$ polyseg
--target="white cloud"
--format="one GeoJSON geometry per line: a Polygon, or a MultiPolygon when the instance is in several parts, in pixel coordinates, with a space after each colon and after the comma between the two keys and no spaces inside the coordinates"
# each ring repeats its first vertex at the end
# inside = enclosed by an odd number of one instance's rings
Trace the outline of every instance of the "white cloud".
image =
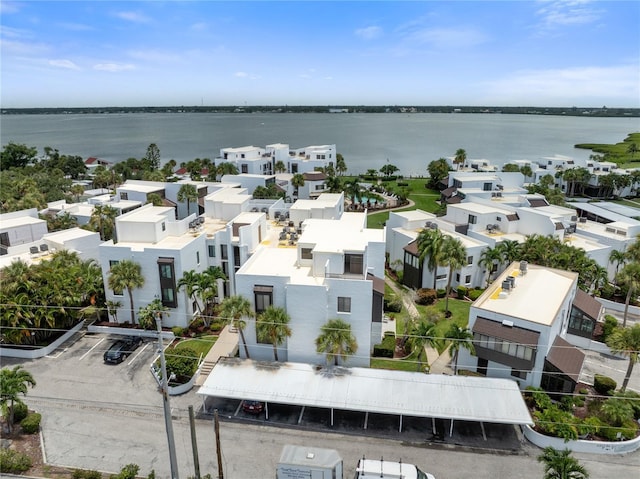
{"type": "Polygon", "coordinates": [[[20,8],[20,4],[16,2],[6,1],[3,0],[0,4],[0,13],[3,14],[10,14],[19,12],[20,8]]]}
{"type": "Polygon", "coordinates": [[[638,64],[607,67],[591,66],[560,69],[536,70],[521,70],[489,84],[489,96],[517,99],[525,105],[527,99],[538,99],[537,105],[543,103],[564,105],[576,102],[587,105],[598,105],[604,102],[639,106],[640,86],[638,79],[640,68],[638,64]]]}
{"type": "Polygon", "coordinates": [[[1,39],[0,44],[4,57],[11,54],[16,55],[33,55],[42,54],[50,50],[49,46],[42,43],[34,43],[1,39]]]}
{"type": "Polygon", "coordinates": [[[48,63],[51,67],[52,66],[65,69],[76,70],[80,70],[81,68],[73,62],[71,60],[63,59],[56,59],[52,60],[49,60],[48,63]]]}
{"type": "Polygon", "coordinates": [[[150,22],[150,18],[138,12],[128,11],[115,12],[115,16],[123,20],[124,20],[136,23],[146,23],[150,22]]]}
{"type": "Polygon", "coordinates": [[[135,69],[135,66],[131,64],[111,63],[101,63],[93,65],[93,69],[95,70],[111,72],[116,72],[127,71],[135,69]]]}
{"type": "Polygon", "coordinates": [[[377,26],[368,26],[370,27],[361,28],[354,31],[355,35],[365,40],[371,40],[380,37],[382,34],[382,29],[377,26]]]}
{"type": "Polygon", "coordinates": [[[536,13],[541,19],[543,27],[548,28],[592,23],[598,20],[602,14],[602,10],[590,7],[590,1],[584,0],[561,1],[555,0],[546,1],[539,2],[543,5],[538,9],[536,13]]]}
{"type": "Polygon", "coordinates": [[[242,78],[248,77],[248,74],[245,72],[239,71],[234,74],[235,77],[242,78]]]}

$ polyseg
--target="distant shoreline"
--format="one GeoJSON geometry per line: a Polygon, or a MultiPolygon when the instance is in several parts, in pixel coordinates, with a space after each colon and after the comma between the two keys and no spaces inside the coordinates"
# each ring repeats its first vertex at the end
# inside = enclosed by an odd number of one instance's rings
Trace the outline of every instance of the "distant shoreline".
{"type": "Polygon", "coordinates": [[[640,117],[640,108],[544,107],[523,106],[517,107],[489,106],[349,106],[285,106],[163,106],[129,107],[120,106],[106,107],[72,107],[38,108],[2,108],[0,113],[4,115],[27,114],[122,114],[145,113],[226,113],[242,114],[261,113],[314,113],[340,115],[357,113],[398,114],[440,113],[447,114],[502,114],[570,116],[589,117],[640,117]]]}

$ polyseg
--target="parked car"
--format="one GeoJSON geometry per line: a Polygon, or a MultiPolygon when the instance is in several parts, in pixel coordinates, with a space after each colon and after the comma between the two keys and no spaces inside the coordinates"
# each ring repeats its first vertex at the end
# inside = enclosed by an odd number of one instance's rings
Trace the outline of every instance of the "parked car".
{"type": "Polygon", "coordinates": [[[261,414],[264,409],[264,405],[262,402],[250,400],[246,400],[242,402],[242,409],[246,412],[252,414],[261,414]]]}
{"type": "Polygon", "coordinates": [[[126,337],[128,338],[119,339],[114,342],[104,354],[103,358],[105,363],[113,363],[117,364],[123,361],[134,351],[135,351],[142,342],[142,338],[138,337],[126,337]]]}

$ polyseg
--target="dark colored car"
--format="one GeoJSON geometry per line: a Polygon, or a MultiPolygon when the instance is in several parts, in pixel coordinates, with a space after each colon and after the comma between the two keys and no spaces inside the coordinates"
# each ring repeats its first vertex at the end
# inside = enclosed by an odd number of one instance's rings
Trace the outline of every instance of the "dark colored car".
{"type": "Polygon", "coordinates": [[[138,337],[127,337],[127,338],[116,340],[104,354],[103,358],[106,363],[113,363],[117,364],[123,361],[134,351],[135,351],[142,342],[142,338],[138,337]]]}
{"type": "Polygon", "coordinates": [[[242,402],[242,409],[246,412],[252,414],[261,414],[264,409],[264,405],[262,402],[250,400],[246,400],[242,402]]]}

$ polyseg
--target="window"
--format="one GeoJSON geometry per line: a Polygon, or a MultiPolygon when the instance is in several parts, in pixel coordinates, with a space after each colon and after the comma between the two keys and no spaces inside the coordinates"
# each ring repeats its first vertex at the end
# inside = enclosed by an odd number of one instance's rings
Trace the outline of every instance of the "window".
{"type": "Polygon", "coordinates": [[[466,275],[465,278],[465,284],[467,284],[471,283],[471,275],[466,275]]]}
{"type": "Polygon", "coordinates": [[[240,249],[238,246],[233,246],[234,261],[234,265],[237,267],[239,267],[241,266],[241,262],[240,249]]]}
{"type": "Polygon", "coordinates": [[[521,379],[522,379],[526,380],[527,376],[527,372],[525,371],[519,370],[512,368],[511,372],[511,376],[521,379]]]}
{"type": "Polygon", "coordinates": [[[198,266],[200,263],[200,252],[198,251],[196,251],[196,259],[198,266]]]}
{"type": "Polygon", "coordinates": [[[161,226],[162,231],[166,231],[166,224],[167,223],[163,222],[162,221],[161,226]]]}
{"type": "Polygon", "coordinates": [[[312,248],[301,248],[301,259],[313,259],[312,252],[312,248]]]}
{"type": "Polygon", "coordinates": [[[215,245],[208,245],[208,256],[211,257],[215,257],[215,245]]]}
{"type": "Polygon", "coordinates": [[[248,173],[248,165],[246,164],[242,164],[241,167],[241,173],[246,174],[248,173]]]}
{"type": "Polygon", "coordinates": [[[363,254],[345,254],[344,267],[344,272],[352,274],[363,274],[363,254]]]}
{"type": "Polygon", "coordinates": [[[499,216],[497,216],[496,219],[496,221],[500,221],[499,222],[503,219],[499,216]]]}
{"type": "Polygon", "coordinates": [[[468,223],[471,224],[476,224],[477,222],[477,217],[474,215],[469,214],[468,219],[468,223]]]}
{"type": "Polygon", "coordinates": [[[491,191],[493,188],[492,183],[488,182],[485,182],[483,185],[483,191],[491,191]]]}
{"type": "Polygon", "coordinates": [[[456,282],[460,283],[458,282],[460,282],[460,277],[461,277],[459,273],[457,273],[456,276],[456,282]]]}
{"type": "Polygon", "coordinates": [[[254,295],[255,311],[258,315],[263,312],[270,306],[273,304],[273,286],[257,285],[254,288],[254,295]]]}
{"type": "Polygon", "coordinates": [[[161,294],[161,298],[163,306],[175,308],[177,306],[176,287],[174,265],[174,258],[158,258],[158,264],[161,294]]]}
{"type": "Polygon", "coordinates": [[[468,256],[467,259],[467,265],[472,265],[473,263],[473,256],[468,256]]]}
{"type": "Polygon", "coordinates": [[[126,192],[120,192],[120,199],[123,200],[128,200],[128,193],[126,192]]]}
{"type": "Polygon", "coordinates": [[[446,273],[444,274],[439,274],[436,276],[436,280],[440,280],[445,279],[447,278],[447,274],[446,273]]]}
{"type": "Polygon", "coordinates": [[[220,246],[221,252],[221,259],[224,260],[228,260],[228,256],[227,245],[222,245],[220,246]]]}
{"type": "Polygon", "coordinates": [[[351,312],[351,298],[349,297],[338,297],[337,299],[338,305],[337,303],[337,308],[338,312],[351,312]]]}
{"type": "MultiPolygon", "coordinates": [[[[123,290],[113,290],[113,294],[117,296],[122,296],[123,294],[123,290]]],[[[119,261],[117,260],[110,260],[109,263],[110,269],[115,265],[119,263],[119,261]]]]}

